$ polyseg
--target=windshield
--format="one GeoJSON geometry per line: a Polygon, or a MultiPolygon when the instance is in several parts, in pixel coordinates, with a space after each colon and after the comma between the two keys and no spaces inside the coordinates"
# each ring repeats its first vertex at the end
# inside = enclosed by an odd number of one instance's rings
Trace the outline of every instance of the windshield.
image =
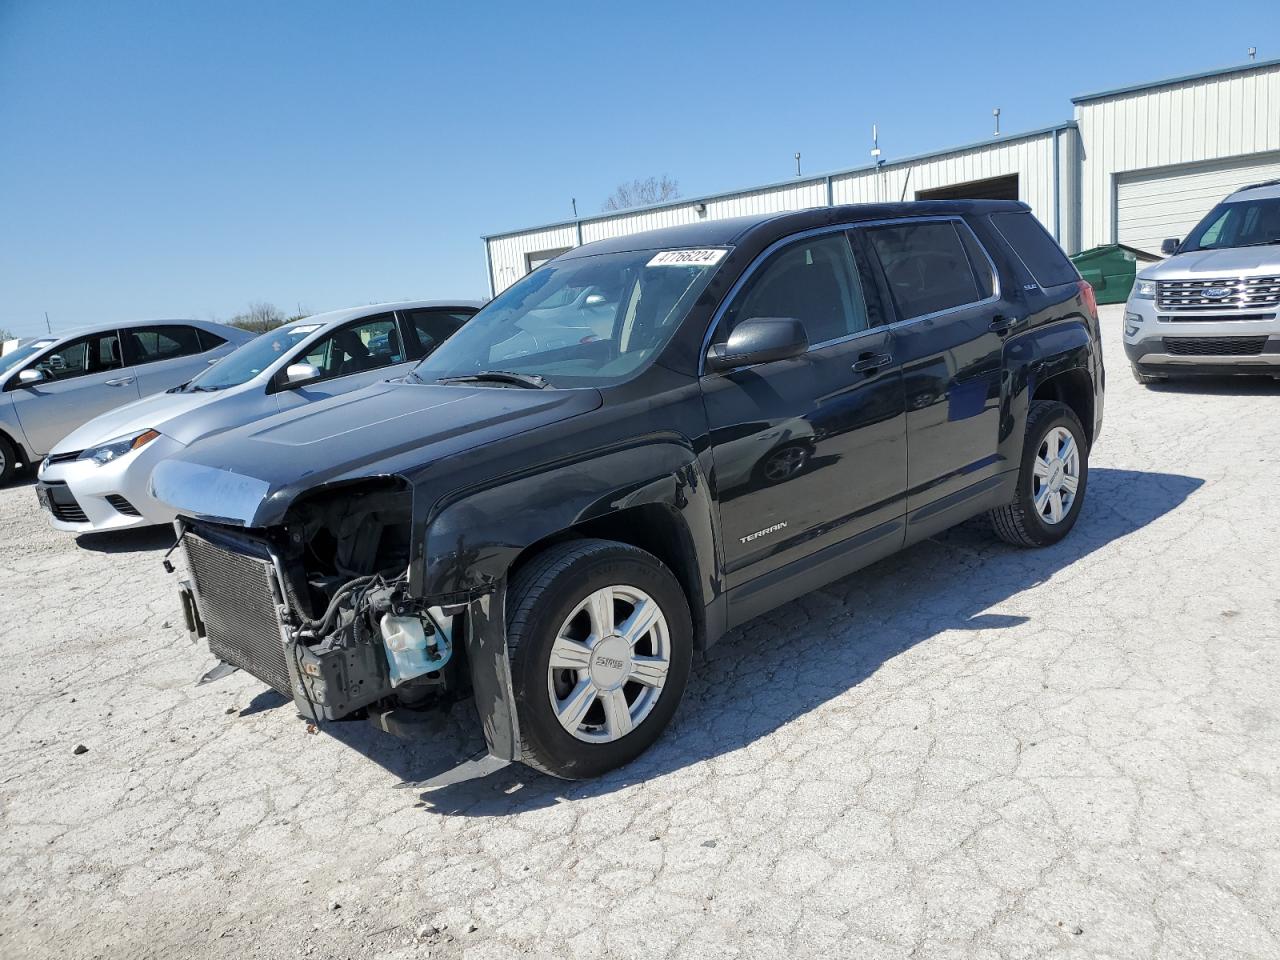
{"type": "MultiPolygon", "coordinates": [[[[722,249],[617,252],[552,262],[526,276],[498,296],[414,370],[415,378],[427,382],[499,371],[543,379],[548,385],[564,387],[607,385],[628,378],[644,367],[668,342],[690,306],[705,287],[726,251],[722,249]]],[[[488,381],[501,388],[503,381],[488,381]]]]}
{"type": "Polygon", "coordinates": [[[321,328],[321,324],[298,324],[290,326],[284,326],[258,336],[195,376],[183,389],[187,391],[218,390],[240,385],[252,379],[272,365],[283,355],[303,339],[321,328]]]}
{"type": "Polygon", "coordinates": [[[1280,242],[1280,197],[1220,203],[1194,228],[1180,247],[1178,252],[1261,245],[1280,242]]]}
{"type": "Polygon", "coordinates": [[[0,357],[0,374],[3,374],[56,342],[53,338],[34,341],[21,345],[0,357]]]}

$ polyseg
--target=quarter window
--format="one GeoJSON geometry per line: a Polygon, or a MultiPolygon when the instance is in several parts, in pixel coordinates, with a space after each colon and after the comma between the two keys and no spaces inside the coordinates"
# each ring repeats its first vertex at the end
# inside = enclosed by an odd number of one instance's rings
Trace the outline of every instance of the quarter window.
{"type": "Polygon", "coordinates": [[[408,327],[411,334],[417,340],[415,356],[420,358],[430,353],[455,332],[473,315],[473,311],[430,309],[407,310],[403,315],[408,321],[408,327]]]}
{"type": "Polygon", "coordinates": [[[844,233],[831,233],[799,241],[774,253],[749,279],[727,312],[718,335],[725,338],[738,322],[757,318],[793,318],[802,322],[811,345],[839,339],[869,328],[866,306],[848,239],[844,233]]]}
{"type": "Polygon", "coordinates": [[[195,328],[183,325],[158,326],[135,328],[126,332],[126,343],[128,347],[128,361],[132,364],[142,364],[192,355],[202,352],[199,336],[195,328]]]}
{"type": "Polygon", "coordinates": [[[868,229],[868,238],[880,261],[901,319],[912,319],[983,300],[991,295],[991,276],[983,256],[986,290],[982,290],[964,241],[954,222],[949,220],[905,223],[868,229]]]}
{"type": "Polygon", "coordinates": [[[1041,288],[1079,281],[1078,273],[1057,243],[1030,213],[993,214],[991,220],[1023,261],[1041,288]]]}
{"type": "Polygon", "coordinates": [[[343,328],[311,345],[301,361],[316,366],[322,379],[345,376],[401,363],[406,359],[394,318],[386,313],[343,328]]]}
{"type": "Polygon", "coordinates": [[[59,381],[95,373],[118,369],[123,367],[119,339],[114,330],[77,339],[55,349],[36,362],[35,368],[43,371],[50,380],[59,381]]]}

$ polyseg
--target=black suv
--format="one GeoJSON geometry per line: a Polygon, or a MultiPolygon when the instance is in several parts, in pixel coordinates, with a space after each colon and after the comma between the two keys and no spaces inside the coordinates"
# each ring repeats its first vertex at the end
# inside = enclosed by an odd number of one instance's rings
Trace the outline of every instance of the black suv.
{"type": "Polygon", "coordinates": [[[247,670],[291,698],[308,720],[366,717],[397,733],[419,729],[430,710],[473,695],[491,754],[568,778],[593,776],[635,758],[661,734],[683,695],[693,653],[749,619],[979,513],[990,512],[997,535],[1020,546],[1050,545],[1070,532],[1085,501],[1089,452],[1102,420],[1103,368],[1093,293],[1024,204],[956,201],[837,207],[687,225],[588,244],[563,255],[506,289],[411,375],[201,441],[154,471],[153,491],[175,507],[190,574],[181,591],[189,625],[221,660],[247,670]]]}

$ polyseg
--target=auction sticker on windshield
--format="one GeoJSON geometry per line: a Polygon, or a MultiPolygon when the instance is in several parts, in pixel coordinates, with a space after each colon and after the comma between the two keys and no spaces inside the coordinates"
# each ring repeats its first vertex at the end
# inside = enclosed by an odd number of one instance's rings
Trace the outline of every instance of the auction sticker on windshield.
{"type": "Polygon", "coordinates": [[[674,266],[710,266],[719,263],[727,251],[723,249],[685,249],[660,252],[648,261],[647,267],[674,266]]]}

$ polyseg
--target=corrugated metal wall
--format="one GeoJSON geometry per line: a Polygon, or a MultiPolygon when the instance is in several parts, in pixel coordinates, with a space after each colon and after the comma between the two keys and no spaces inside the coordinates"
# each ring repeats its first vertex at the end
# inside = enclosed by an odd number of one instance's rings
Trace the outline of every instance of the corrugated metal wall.
{"type": "MultiPolygon", "coordinates": [[[[914,199],[916,191],[1017,173],[1020,196],[1052,232],[1061,232],[1063,245],[1069,247],[1077,207],[1069,201],[1067,180],[1072,179],[1076,153],[1075,130],[1068,126],[883,165],[882,169],[868,168],[835,174],[830,176],[831,198],[835,204],[898,201],[907,183],[907,199],[914,199]],[[1059,141],[1059,215],[1054,217],[1054,139],[1059,141]]],[[[494,292],[500,291],[527,273],[527,254],[575,245],[587,242],[696,221],[804,209],[828,204],[828,176],[795,180],[740,192],[678,202],[660,207],[595,217],[486,239],[494,292]],[[702,216],[694,208],[700,202],[706,205],[702,216]]]]}
{"type": "Polygon", "coordinates": [[[1199,78],[1160,87],[1135,90],[1076,103],[1076,117],[1084,152],[1081,175],[1082,244],[1087,247],[1115,241],[1116,177],[1122,173],[1280,150],[1280,65],[1268,64],[1228,74],[1199,78]]]}

